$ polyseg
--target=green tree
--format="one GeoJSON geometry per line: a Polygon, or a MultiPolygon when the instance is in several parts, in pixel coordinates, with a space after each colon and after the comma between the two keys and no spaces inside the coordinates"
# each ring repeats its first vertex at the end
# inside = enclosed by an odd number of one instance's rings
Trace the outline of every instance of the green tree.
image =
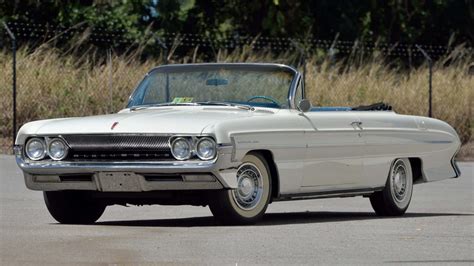
{"type": "Polygon", "coordinates": [[[393,42],[446,44],[453,35],[457,43],[466,42],[472,45],[474,38],[474,2],[470,0],[383,0],[349,1],[320,0],[316,1],[294,0],[262,0],[258,1],[242,0],[87,0],[80,1],[68,0],[63,1],[53,0],[38,1],[34,0],[0,0],[0,20],[71,26],[81,23],[91,27],[112,30],[122,29],[128,32],[130,38],[137,39],[143,38],[143,32],[147,29],[155,33],[172,32],[196,33],[213,36],[232,35],[236,34],[253,36],[257,35],[295,37],[311,36],[323,39],[332,39],[337,35],[344,40],[360,39],[393,42]]]}

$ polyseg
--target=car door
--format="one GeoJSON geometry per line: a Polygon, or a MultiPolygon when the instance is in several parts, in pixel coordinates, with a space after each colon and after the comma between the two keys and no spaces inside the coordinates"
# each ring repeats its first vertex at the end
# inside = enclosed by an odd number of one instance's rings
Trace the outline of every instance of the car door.
{"type": "Polygon", "coordinates": [[[305,137],[307,144],[306,154],[303,169],[303,174],[301,192],[314,192],[332,190],[341,190],[361,187],[361,180],[363,172],[362,158],[364,155],[364,143],[361,136],[360,120],[356,114],[346,111],[320,111],[316,112],[307,112],[302,115],[306,118],[312,129],[305,132],[305,137]]]}

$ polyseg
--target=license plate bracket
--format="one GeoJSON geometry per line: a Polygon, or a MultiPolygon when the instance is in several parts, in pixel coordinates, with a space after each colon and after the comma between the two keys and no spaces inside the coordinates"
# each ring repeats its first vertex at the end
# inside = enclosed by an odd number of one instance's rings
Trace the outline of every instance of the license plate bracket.
{"type": "Polygon", "coordinates": [[[140,176],[134,173],[130,172],[98,172],[98,179],[101,191],[108,192],[138,192],[142,190],[140,183],[140,176]]]}

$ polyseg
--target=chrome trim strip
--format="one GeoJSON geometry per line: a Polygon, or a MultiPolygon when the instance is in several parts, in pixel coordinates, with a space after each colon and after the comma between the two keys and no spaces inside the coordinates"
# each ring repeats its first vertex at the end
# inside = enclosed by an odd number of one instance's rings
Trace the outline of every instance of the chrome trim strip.
{"type": "Polygon", "coordinates": [[[216,147],[219,148],[233,147],[233,144],[231,143],[223,143],[221,144],[216,144],[216,147]]]}
{"type": "Polygon", "coordinates": [[[288,100],[290,109],[297,109],[297,106],[296,99],[295,99],[298,86],[300,82],[301,78],[301,74],[298,72],[297,72],[290,86],[289,92],[288,95],[288,100]]]}
{"type": "Polygon", "coordinates": [[[211,170],[215,164],[215,161],[166,161],[167,162],[159,161],[131,162],[86,162],[82,163],[78,162],[54,161],[45,161],[40,163],[36,162],[29,162],[25,160],[20,156],[16,156],[17,165],[25,172],[33,174],[44,174],[67,173],[83,173],[90,172],[113,171],[126,171],[149,172],[157,171],[162,172],[175,172],[179,170],[183,172],[187,172],[207,170],[211,170]]]}
{"type": "MultiPolygon", "coordinates": [[[[209,190],[224,189],[223,183],[217,180],[207,181],[154,181],[156,180],[150,181],[146,179],[145,175],[137,174],[133,174],[130,176],[135,176],[134,181],[130,183],[124,182],[123,178],[118,177],[118,180],[110,179],[102,179],[100,174],[94,174],[92,181],[69,181],[47,182],[38,181],[36,178],[38,176],[25,173],[24,176],[26,185],[30,190],[46,191],[69,190],[82,190],[108,192],[129,192],[140,193],[148,191],[179,190],[209,190]],[[121,184],[117,186],[116,182],[121,184]]],[[[53,177],[56,175],[48,175],[53,177]]]]}
{"type": "Polygon", "coordinates": [[[435,140],[433,141],[423,141],[424,143],[439,144],[446,144],[453,143],[453,141],[436,140],[435,140]]]}
{"type": "Polygon", "coordinates": [[[456,161],[456,157],[461,148],[461,146],[460,144],[458,148],[451,159],[451,164],[454,170],[456,175],[453,177],[451,178],[457,178],[461,176],[461,172],[459,166],[458,166],[456,161]]]}
{"type": "Polygon", "coordinates": [[[327,198],[340,197],[344,197],[361,196],[373,193],[373,192],[380,191],[384,189],[384,187],[377,187],[375,188],[364,188],[360,189],[340,190],[316,192],[305,193],[289,194],[281,194],[279,198],[273,201],[303,200],[308,199],[327,198]]]}
{"type": "Polygon", "coordinates": [[[283,70],[296,74],[299,73],[296,69],[290,66],[282,64],[272,63],[194,63],[190,64],[170,64],[158,66],[150,70],[146,75],[150,75],[152,72],[159,71],[165,73],[174,71],[179,68],[187,69],[191,69],[195,67],[213,68],[228,67],[239,69],[245,69],[245,68],[249,69],[253,68],[257,69],[266,68],[270,70],[272,69],[283,70]]]}

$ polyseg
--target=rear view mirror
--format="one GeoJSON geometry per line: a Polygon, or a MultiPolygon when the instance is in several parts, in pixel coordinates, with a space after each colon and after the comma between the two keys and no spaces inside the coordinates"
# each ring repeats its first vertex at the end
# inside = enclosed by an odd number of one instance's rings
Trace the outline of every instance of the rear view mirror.
{"type": "Polygon", "coordinates": [[[206,81],[206,85],[211,86],[217,86],[224,85],[228,85],[228,80],[224,79],[209,79],[206,81]]]}
{"type": "Polygon", "coordinates": [[[297,108],[302,112],[306,112],[310,111],[312,107],[311,102],[307,99],[302,99],[298,104],[297,108]]]}

